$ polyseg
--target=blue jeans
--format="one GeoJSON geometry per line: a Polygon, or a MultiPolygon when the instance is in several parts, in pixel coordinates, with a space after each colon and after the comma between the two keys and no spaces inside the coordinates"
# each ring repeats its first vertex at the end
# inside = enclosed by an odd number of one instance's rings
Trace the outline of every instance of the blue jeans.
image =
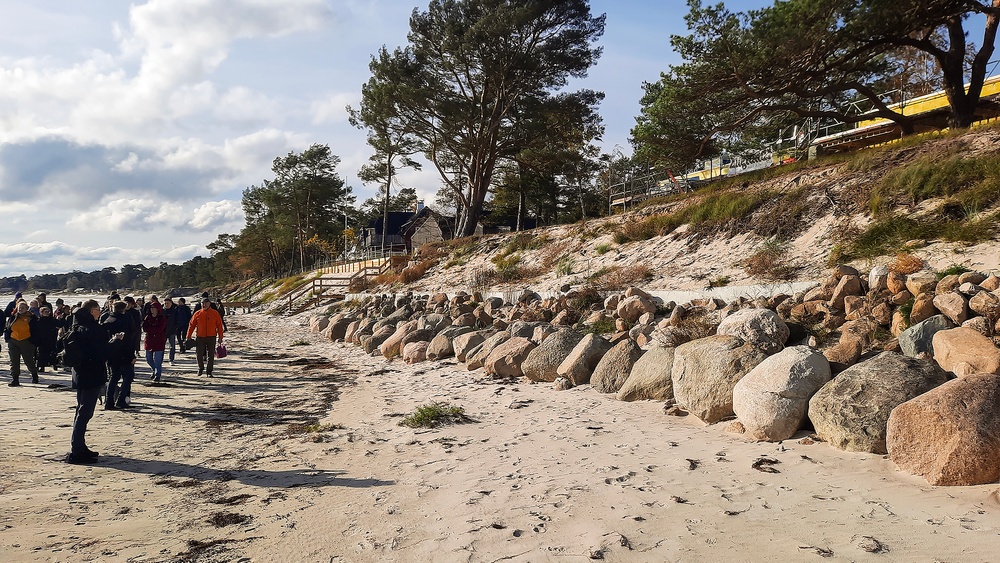
{"type": "Polygon", "coordinates": [[[164,351],[156,351],[146,350],[146,361],[153,371],[152,378],[155,381],[159,381],[162,373],[162,366],[164,351]]]}
{"type": "Polygon", "coordinates": [[[177,334],[169,334],[167,337],[167,343],[169,346],[169,361],[172,362],[175,360],[176,344],[177,334]]]}

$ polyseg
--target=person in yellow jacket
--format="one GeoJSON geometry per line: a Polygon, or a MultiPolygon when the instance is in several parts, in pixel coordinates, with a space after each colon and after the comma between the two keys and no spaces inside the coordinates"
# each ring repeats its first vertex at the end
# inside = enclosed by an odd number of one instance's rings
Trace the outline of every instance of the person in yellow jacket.
{"type": "Polygon", "coordinates": [[[15,387],[20,385],[21,360],[22,358],[31,376],[32,383],[38,383],[38,374],[35,360],[36,346],[32,339],[40,332],[35,315],[30,312],[28,304],[22,300],[16,304],[16,308],[7,320],[4,336],[8,343],[8,349],[10,360],[10,372],[12,379],[8,386],[15,387]]]}
{"type": "Polygon", "coordinates": [[[211,307],[211,299],[205,298],[200,309],[193,315],[189,323],[187,334],[187,338],[191,338],[193,334],[197,332],[196,345],[196,353],[199,369],[198,376],[206,374],[212,378],[216,344],[222,342],[224,329],[222,319],[218,311],[211,307]],[[207,373],[205,362],[207,355],[207,373]]]}

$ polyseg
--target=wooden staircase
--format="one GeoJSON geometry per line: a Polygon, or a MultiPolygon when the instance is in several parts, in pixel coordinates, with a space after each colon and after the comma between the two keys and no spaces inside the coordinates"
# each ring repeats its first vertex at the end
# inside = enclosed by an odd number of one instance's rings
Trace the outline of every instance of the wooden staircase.
{"type": "Polygon", "coordinates": [[[365,279],[377,276],[385,272],[390,266],[390,260],[370,260],[353,264],[354,269],[343,268],[337,273],[325,274],[298,288],[287,295],[288,302],[287,315],[295,315],[326,301],[343,300],[354,280],[365,279]]]}

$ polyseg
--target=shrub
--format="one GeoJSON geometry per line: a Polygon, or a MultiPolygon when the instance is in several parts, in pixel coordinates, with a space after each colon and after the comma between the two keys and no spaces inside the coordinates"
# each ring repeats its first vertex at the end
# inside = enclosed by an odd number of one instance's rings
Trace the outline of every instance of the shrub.
{"type": "Polygon", "coordinates": [[[598,335],[612,333],[616,332],[617,330],[616,324],[614,319],[604,318],[587,326],[585,331],[598,335]]]}
{"type": "Polygon", "coordinates": [[[602,304],[604,300],[599,291],[590,284],[583,285],[583,287],[576,291],[574,296],[568,299],[567,303],[569,307],[579,310],[585,310],[594,304],[602,304]]]}
{"type": "Polygon", "coordinates": [[[607,243],[603,243],[595,247],[595,251],[597,255],[601,255],[605,254],[611,250],[611,245],[607,243]]]}
{"type": "Polygon", "coordinates": [[[947,276],[954,275],[960,275],[967,272],[972,271],[964,266],[956,264],[952,264],[952,265],[939,272],[936,273],[938,280],[942,279],[947,276]]]}
{"type": "Polygon", "coordinates": [[[640,282],[647,281],[653,277],[652,269],[643,264],[624,267],[614,266],[600,269],[588,278],[588,284],[598,291],[605,292],[611,292],[623,290],[630,286],[640,282]]]}
{"type": "Polygon", "coordinates": [[[569,256],[565,256],[557,263],[555,271],[557,276],[566,276],[572,274],[572,272],[575,262],[573,258],[569,256]]]}
{"type": "Polygon", "coordinates": [[[465,415],[464,409],[460,407],[452,406],[446,403],[432,403],[417,407],[415,412],[407,416],[400,421],[399,425],[414,428],[433,428],[442,424],[471,422],[473,420],[465,415]]]}
{"type": "Polygon", "coordinates": [[[713,279],[709,280],[709,288],[723,287],[728,285],[731,281],[728,276],[720,276],[713,279]]]}
{"type": "Polygon", "coordinates": [[[904,253],[900,253],[888,267],[890,271],[900,274],[907,275],[917,272],[924,268],[924,262],[919,258],[911,254],[904,253]]]}
{"type": "Polygon", "coordinates": [[[787,256],[787,243],[776,239],[768,239],[757,250],[742,262],[742,266],[749,276],[770,281],[787,281],[794,278],[800,267],[790,262],[787,256]]]}

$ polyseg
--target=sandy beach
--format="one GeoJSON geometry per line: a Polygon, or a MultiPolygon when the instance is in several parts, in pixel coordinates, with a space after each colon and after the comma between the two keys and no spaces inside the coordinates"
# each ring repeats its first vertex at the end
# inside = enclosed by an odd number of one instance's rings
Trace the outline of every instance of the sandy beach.
{"type": "Polygon", "coordinates": [[[65,373],[43,374],[41,384],[2,389],[0,448],[0,561],[591,561],[788,561],[992,561],[1000,551],[1000,485],[932,488],[919,478],[900,473],[884,456],[844,453],[801,434],[780,444],[749,443],[720,424],[706,427],[692,417],[668,416],[659,402],[621,403],[586,386],[556,392],[547,384],[485,380],[451,361],[411,365],[367,356],[359,349],[308,333],[304,318],[292,319],[252,314],[230,316],[229,357],[219,362],[214,379],[199,378],[193,353],[180,355],[177,367],[165,368],[165,386],[151,387],[140,362],[131,411],[98,411],[88,433],[89,446],[102,454],[92,467],[65,464],[75,398],[65,373]],[[463,407],[472,422],[418,430],[397,425],[401,417],[432,401],[463,407]]]}

